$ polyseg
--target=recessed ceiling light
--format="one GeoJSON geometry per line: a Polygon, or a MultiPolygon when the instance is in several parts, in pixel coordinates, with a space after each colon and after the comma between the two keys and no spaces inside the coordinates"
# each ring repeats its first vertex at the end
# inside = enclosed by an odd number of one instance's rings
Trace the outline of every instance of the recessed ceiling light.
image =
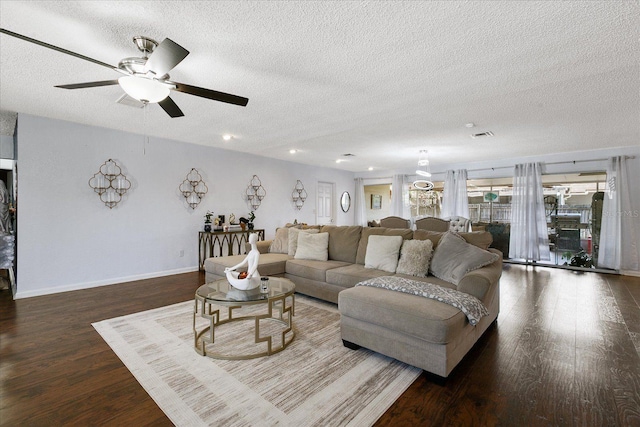
{"type": "Polygon", "coordinates": [[[476,127],[474,126],[476,125],[472,122],[468,122],[470,123],[466,123],[465,126],[465,127],[470,128],[476,127]]]}
{"type": "Polygon", "coordinates": [[[369,167],[368,170],[371,171],[375,168],[372,167],[369,167]]]}
{"type": "Polygon", "coordinates": [[[334,162],[336,163],[340,163],[344,160],[341,159],[338,159],[334,162]]]}
{"type": "Polygon", "coordinates": [[[226,135],[223,135],[223,140],[228,141],[232,139],[232,136],[228,134],[224,134],[226,135]]]}
{"type": "Polygon", "coordinates": [[[290,149],[289,152],[290,154],[294,154],[298,151],[295,149],[290,149]]]}

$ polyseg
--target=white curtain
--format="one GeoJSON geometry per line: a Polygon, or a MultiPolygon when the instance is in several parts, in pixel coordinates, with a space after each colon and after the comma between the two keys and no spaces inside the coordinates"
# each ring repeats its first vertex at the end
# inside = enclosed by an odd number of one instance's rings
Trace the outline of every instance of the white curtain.
{"type": "Polygon", "coordinates": [[[599,251],[597,266],[619,270],[639,270],[638,233],[638,219],[632,208],[631,195],[632,187],[630,179],[627,159],[623,156],[609,158],[607,172],[607,189],[603,204],[599,251]],[[624,246],[625,253],[621,252],[624,246]]]}
{"type": "Polygon", "coordinates": [[[364,178],[356,178],[356,190],[354,207],[355,209],[355,225],[367,226],[367,212],[365,196],[364,185],[364,178]]]}
{"type": "Polygon", "coordinates": [[[455,216],[460,216],[469,219],[468,195],[467,188],[467,169],[461,169],[456,171],[456,199],[456,205],[455,216]]]}
{"type": "Polygon", "coordinates": [[[512,211],[509,256],[511,258],[539,261],[540,260],[550,260],[550,255],[547,224],[545,212],[542,179],[542,166],[538,163],[516,164],[513,183],[512,211]]]}
{"type": "Polygon", "coordinates": [[[455,172],[452,170],[447,170],[445,176],[442,201],[441,218],[448,218],[454,215],[453,213],[455,209],[455,172]]]}
{"type": "Polygon", "coordinates": [[[467,189],[467,169],[461,169],[456,171],[452,170],[447,170],[445,178],[441,214],[441,218],[449,218],[457,216],[469,218],[468,196],[467,189]]]}
{"type": "Polygon", "coordinates": [[[404,218],[408,218],[410,215],[408,211],[408,187],[406,177],[405,175],[393,175],[392,180],[392,194],[390,215],[404,218]]]}

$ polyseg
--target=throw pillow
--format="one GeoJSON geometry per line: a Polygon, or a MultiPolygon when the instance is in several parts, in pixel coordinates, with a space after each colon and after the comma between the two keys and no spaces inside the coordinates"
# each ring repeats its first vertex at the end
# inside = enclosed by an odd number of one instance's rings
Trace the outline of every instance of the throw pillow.
{"type": "Polygon", "coordinates": [[[477,269],[494,262],[500,257],[497,254],[484,250],[466,242],[464,238],[457,234],[452,232],[446,232],[440,240],[434,252],[431,262],[430,268],[433,275],[450,283],[457,285],[465,274],[470,271],[477,269]]]}
{"type": "Polygon", "coordinates": [[[328,251],[329,233],[303,233],[305,232],[299,234],[297,248],[294,259],[301,259],[323,261],[328,261],[328,251]]]}
{"type": "Polygon", "coordinates": [[[382,227],[368,227],[362,229],[361,236],[358,245],[356,256],[356,263],[363,265],[365,264],[366,252],[368,244],[368,237],[374,235],[397,236],[401,236],[405,239],[412,239],[414,231],[410,229],[393,229],[382,227]]]}
{"type": "Polygon", "coordinates": [[[377,269],[389,272],[395,273],[398,262],[398,254],[403,241],[402,236],[371,235],[368,240],[364,266],[371,269],[377,269]]]}
{"type": "Polygon", "coordinates": [[[433,252],[433,246],[431,240],[404,240],[401,248],[400,257],[396,271],[398,273],[421,277],[426,277],[429,270],[429,265],[433,252]]]}
{"type": "Polygon", "coordinates": [[[287,252],[289,256],[295,256],[296,251],[298,242],[298,237],[300,233],[308,233],[315,234],[320,231],[317,229],[307,229],[289,228],[288,241],[288,252],[287,252]]]}
{"type": "Polygon", "coordinates": [[[270,245],[269,249],[269,253],[279,253],[286,254],[288,253],[289,239],[289,230],[287,227],[283,227],[276,230],[276,234],[270,245]]]}
{"type": "Polygon", "coordinates": [[[321,228],[321,232],[329,232],[329,253],[330,259],[340,261],[347,262],[353,264],[356,260],[356,253],[361,236],[362,226],[340,226],[326,225],[321,228]]]}

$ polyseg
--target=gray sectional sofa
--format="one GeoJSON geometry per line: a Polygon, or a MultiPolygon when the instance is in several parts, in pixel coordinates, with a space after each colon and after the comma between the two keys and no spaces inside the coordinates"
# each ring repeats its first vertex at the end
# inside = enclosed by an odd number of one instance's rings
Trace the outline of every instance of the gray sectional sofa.
{"type": "MultiPolygon", "coordinates": [[[[328,260],[298,259],[286,252],[278,229],[275,240],[257,243],[261,253],[258,269],[261,275],[283,276],[295,282],[297,292],[338,304],[341,315],[341,334],[345,345],[351,348],[364,347],[397,359],[445,378],[490,325],[496,320],[499,310],[499,281],[502,270],[502,257],[498,250],[488,249],[492,239],[489,232],[455,233],[456,239],[464,238],[465,245],[480,248],[484,254],[496,254],[489,264],[462,274],[454,280],[444,280],[431,274],[421,277],[364,267],[370,236],[401,236],[403,240],[431,240],[435,252],[439,250],[438,245],[447,233],[418,230],[352,226],[317,226],[319,233],[328,233],[328,260]],[[489,312],[473,327],[460,309],[436,300],[386,289],[354,285],[365,280],[386,276],[401,277],[415,281],[432,283],[450,289],[454,289],[478,298],[486,307],[489,312]]],[[[224,278],[224,269],[240,262],[245,255],[210,258],[205,261],[206,281],[224,278]]],[[[439,251],[439,262],[446,262],[449,254],[439,251]]],[[[463,258],[460,254],[452,253],[454,257],[463,258]]],[[[467,259],[459,259],[462,264],[467,259]]]]}

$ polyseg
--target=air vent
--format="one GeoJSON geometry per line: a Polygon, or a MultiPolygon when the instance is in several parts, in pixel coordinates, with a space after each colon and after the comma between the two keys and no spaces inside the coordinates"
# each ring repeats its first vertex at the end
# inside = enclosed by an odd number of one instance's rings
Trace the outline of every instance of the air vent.
{"type": "Polygon", "coordinates": [[[471,138],[477,139],[476,138],[490,137],[494,136],[493,132],[489,131],[480,133],[472,134],[471,133],[471,138]]]}
{"type": "Polygon", "coordinates": [[[128,106],[136,108],[143,108],[145,104],[131,97],[126,94],[124,94],[115,102],[117,103],[128,106]]]}
{"type": "Polygon", "coordinates": [[[355,154],[349,153],[345,153],[347,154],[343,154],[343,157],[355,157],[355,154]]]}

